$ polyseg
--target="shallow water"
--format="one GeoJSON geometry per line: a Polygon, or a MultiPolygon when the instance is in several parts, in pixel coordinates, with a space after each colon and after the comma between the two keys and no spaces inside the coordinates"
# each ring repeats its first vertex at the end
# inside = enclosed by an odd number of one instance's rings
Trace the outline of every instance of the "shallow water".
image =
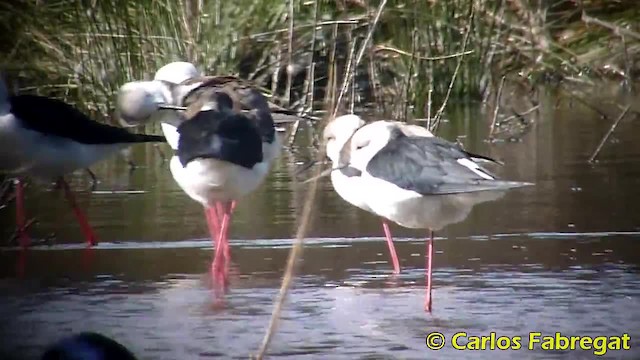
{"type": "MultiPolygon", "coordinates": [[[[639,242],[640,148],[636,138],[640,125],[631,115],[622,121],[593,164],[586,163],[627,99],[600,97],[592,103],[612,115],[606,120],[582,104],[564,101],[557,103],[557,94],[549,90],[540,96],[541,110],[520,142],[485,143],[491,116],[476,108],[460,108],[438,134],[453,140],[459,135],[467,149],[503,160],[506,164],[496,172],[505,178],[535,182],[537,186],[515,190],[495,202],[478,205],[466,220],[437,232],[434,280],[434,311],[432,316],[421,311],[424,298],[424,232],[393,227],[402,268],[400,276],[392,277],[379,219],[344,203],[325,179],[321,182],[303,260],[269,355],[299,359],[460,358],[593,358],[593,351],[544,351],[540,349],[511,351],[459,351],[450,346],[451,335],[462,330],[472,335],[522,336],[525,349],[529,332],[536,331],[546,335],[631,335],[630,351],[608,351],[606,358],[638,358],[640,354],[640,261],[639,242]],[[425,335],[438,330],[447,337],[447,346],[436,352],[425,347],[425,335]]],[[[131,156],[141,167],[130,173],[121,156],[95,166],[100,183],[96,192],[88,192],[89,178],[81,171],[71,179],[102,243],[90,253],[83,249],[81,232],[61,194],[35,185],[28,189],[27,210],[40,221],[30,232],[36,238],[56,233],[55,246],[37,246],[28,253],[23,270],[18,268],[18,252],[8,248],[0,252],[0,349],[18,358],[35,358],[46,345],[65,335],[87,330],[103,332],[124,343],[143,359],[247,358],[259,345],[268,321],[307,189],[292,176],[299,162],[309,159],[309,131],[301,133],[294,147],[285,151],[264,187],[239,203],[231,231],[234,266],[230,291],[223,305],[213,300],[208,274],[211,251],[201,207],[187,198],[173,181],[166,166],[152,147],[133,148],[131,156]]],[[[13,209],[1,209],[2,238],[10,235],[13,224],[13,209]]]]}

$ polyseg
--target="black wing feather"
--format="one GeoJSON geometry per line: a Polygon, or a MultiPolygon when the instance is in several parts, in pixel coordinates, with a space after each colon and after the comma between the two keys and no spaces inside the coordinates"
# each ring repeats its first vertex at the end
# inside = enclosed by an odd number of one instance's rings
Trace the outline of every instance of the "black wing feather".
{"type": "Polygon", "coordinates": [[[11,113],[28,129],[45,134],[57,136],[73,140],[79,143],[95,145],[102,144],[148,142],[163,142],[167,140],[160,136],[131,133],[123,128],[103,124],[93,120],[71,105],[56,99],[34,95],[17,95],[10,97],[11,113]]]}
{"type": "Polygon", "coordinates": [[[225,92],[232,96],[232,100],[238,103],[240,109],[244,112],[248,112],[254,115],[248,117],[254,121],[264,142],[271,143],[275,140],[275,126],[272,114],[273,110],[266,98],[261,92],[239,79],[232,76],[220,76],[218,77],[207,77],[203,79],[195,79],[190,81],[193,82],[201,81],[200,85],[192,89],[182,97],[182,106],[189,106],[202,97],[210,97],[214,93],[225,92]]]}
{"type": "Polygon", "coordinates": [[[262,141],[257,129],[249,117],[243,114],[235,114],[228,112],[220,112],[213,110],[199,111],[193,118],[182,123],[177,129],[180,134],[177,152],[178,157],[183,166],[198,158],[210,158],[229,162],[250,169],[256,164],[263,160],[262,147],[262,141]]]}

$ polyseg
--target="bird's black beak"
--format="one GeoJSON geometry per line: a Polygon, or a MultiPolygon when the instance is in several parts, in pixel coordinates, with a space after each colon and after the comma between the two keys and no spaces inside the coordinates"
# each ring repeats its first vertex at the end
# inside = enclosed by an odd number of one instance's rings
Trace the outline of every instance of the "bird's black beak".
{"type": "Polygon", "coordinates": [[[350,164],[346,164],[336,167],[331,167],[322,171],[319,175],[310,178],[302,182],[302,185],[329,175],[334,171],[342,171],[345,175],[350,177],[353,176],[361,176],[363,172],[349,165],[350,164]]]}
{"type": "Polygon", "coordinates": [[[319,175],[315,176],[312,177],[302,182],[302,184],[305,184],[321,178],[329,175],[335,170],[341,170],[338,168],[334,168],[330,167],[330,168],[323,170],[319,175]]]}
{"type": "Polygon", "coordinates": [[[300,167],[296,172],[294,175],[297,177],[299,176],[310,169],[315,165],[319,162],[318,161],[313,159],[311,159],[300,167]]]}
{"type": "Polygon", "coordinates": [[[187,107],[181,106],[172,105],[168,104],[159,104],[158,107],[159,109],[166,110],[183,111],[187,110],[187,107]]]}

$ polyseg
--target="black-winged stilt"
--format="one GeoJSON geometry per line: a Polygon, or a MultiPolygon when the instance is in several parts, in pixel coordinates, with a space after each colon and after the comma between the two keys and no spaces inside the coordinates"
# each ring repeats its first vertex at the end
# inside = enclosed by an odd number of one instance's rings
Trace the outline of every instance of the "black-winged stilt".
{"type": "MultiPolygon", "coordinates": [[[[344,145],[349,139],[344,134],[354,133],[356,130],[365,125],[365,121],[358,116],[353,114],[348,114],[337,118],[326,126],[324,130],[323,135],[326,145],[326,153],[333,164],[338,164],[338,156],[344,145]]],[[[358,194],[349,190],[352,179],[341,172],[331,172],[331,178],[335,191],[346,201],[368,212],[372,212],[370,208],[366,205],[367,198],[358,199],[358,194]]],[[[397,126],[406,136],[429,137],[435,137],[429,130],[422,126],[409,124],[398,121],[384,120],[385,123],[397,126]]],[[[388,222],[386,218],[382,218],[383,229],[388,246],[393,267],[393,273],[397,275],[400,271],[400,266],[388,222]]],[[[496,162],[492,159],[471,154],[470,155],[473,161],[484,162],[496,162]]]]}
{"type": "MultiPolygon", "coordinates": [[[[411,136],[411,129],[405,128],[401,123],[389,121],[377,121],[367,124],[354,114],[336,118],[328,124],[324,134],[327,141],[327,155],[333,163],[331,174],[334,189],[348,202],[407,228],[425,228],[430,230],[427,245],[427,294],[424,308],[431,312],[431,282],[433,250],[433,232],[441,229],[447,225],[459,222],[466,218],[474,205],[502,197],[507,189],[532,185],[531,183],[500,180],[478,164],[481,160],[490,161],[487,157],[472,154],[465,151],[458,145],[434,136],[411,136]]],[[[392,257],[395,252],[387,229],[385,229],[392,257]]]]}
{"type": "Polygon", "coordinates": [[[154,81],[126,83],[120,90],[118,100],[119,113],[126,123],[135,124],[158,120],[169,143],[176,152],[170,163],[170,168],[177,183],[193,199],[203,204],[207,221],[216,252],[212,266],[213,274],[222,274],[224,280],[230,260],[228,240],[228,229],[236,200],[255,190],[264,180],[281,149],[281,143],[276,134],[272,114],[273,107],[259,91],[240,79],[229,76],[200,76],[193,65],[184,62],[170,63],[157,71],[154,81]],[[180,107],[184,107],[184,111],[164,112],[158,104],[180,107]]]}
{"type": "Polygon", "coordinates": [[[260,109],[247,113],[242,113],[235,110],[233,100],[226,92],[213,92],[204,94],[196,105],[201,110],[177,127],[179,135],[178,149],[170,164],[170,168],[175,180],[190,197],[204,206],[212,239],[217,233],[216,252],[212,268],[217,275],[223,269],[225,274],[230,261],[228,238],[228,230],[236,200],[255,190],[264,180],[269,171],[273,158],[269,159],[264,149],[265,143],[276,144],[273,122],[269,111],[260,109]]]}
{"type": "Polygon", "coordinates": [[[72,106],[58,99],[32,95],[16,95],[10,96],[4,81],[0,79],[0,173],[16,177],[16,216],[20,245],[26,248],[30,242],[25,228],[24,193],[20,177],[29,177],[46,181],[56,180],[63,189],[80,225],[89,245],[96,244],[97,238],[85,215],[77,205],[73,194],[63,176],[79,169],[88,168],[95,163],[134,143],[155,142],[165,142],[164,136],[133,134],[122,128],[111,126],[94,121],[72,106]]]}
{"type": "MultiPolygon", "coordinates": [[[[365,121],[358,116],[350,114],[342,116],[329,123],[325,128],[323,132],[324,139],[326,143],[326,153],[332,163],[337,165],[339,161],[338,157],[342,148],[348,140],[348,136],[343,135],[353,133],[365,124],[365,121]]],[[[350,184],[353,179],[338,171],[335,171],[331,173],[331,181],[336,192],[346,201],[357,207],[369,212],[373,211],[366,205],[367,199],[358,197],[358,193],[351,191],[350,184]]],[[[382,218],[383,229],[389,250],[393,268],[393,273],[397,275],[400,271],[400,266],[387,219],[382,218]]],[[[405,134],[409,136],[416,136],[433,137],[432,133],[424,127],[398,122],[389,121],[389,123],[393,123],[400,127],[405,134]]]]}

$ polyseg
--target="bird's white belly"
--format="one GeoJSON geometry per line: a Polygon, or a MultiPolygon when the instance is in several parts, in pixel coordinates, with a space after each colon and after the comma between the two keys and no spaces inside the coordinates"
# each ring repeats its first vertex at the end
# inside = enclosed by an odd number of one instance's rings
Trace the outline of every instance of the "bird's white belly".
{"type": "Polygon", "coordinates": [[[84,144],[68,139],[57,136],[49,135],[23,128],[13,120],[13,124],[4,121],[0,129],[0,171],[10,174],[31,176],[43,180],[51,180],[79,169],[86,168],[127,146],[127,144],[84,144]]]}
{"type": "Polygon", "coordinates": [[[431,195],[423,196],[416,192],[403,189],[391,183],[365,175],[366,185],[363,185],[370,194],[368,204],[374,213],[393,221],[402,226],[407,228],[439,230],[448,225],[460,222],[466,219],[474,205],[484,202],[496,200],[504,195],[506,191],[484,191],[444,195],[431,195]]]}
{"type": "Polygon", "coordinates": [[[350,177],[343,174],[338,170],[334,170],[331,174],[331,179],[334,189],[342,199],[355,206],[361,209],[369,212],[373,212],[371,208],[367,203],[367,198],[372,195],[366,191],[366,187],[363,187],[362,178],[358,176],[350,177]]]}
{"type": "Polygon", "coordinates": [[[269,170],[269,164],[265,162],[258,163],[251,169],[215,159],[199,159],[189,162],[186,167],[182,166],[177,156],[171,158],[170,167],[173,177],[181,188],[193,199],[206,206],[211,206],[217,201],[236,200],[255,190],[264,180],[269,170]]]}
{"type": "Polygon", "coordinates": [[[36,156],[36,160],[28,171],[29,175],[41,178],[53,178],[65,175],[77,170],[91,167],[95,163],[99,162],[130,145],[122,143],[112,144],[84,144],[58,137],[46,136],[44,140],[47,146],[39,147],[36,156]]]}

